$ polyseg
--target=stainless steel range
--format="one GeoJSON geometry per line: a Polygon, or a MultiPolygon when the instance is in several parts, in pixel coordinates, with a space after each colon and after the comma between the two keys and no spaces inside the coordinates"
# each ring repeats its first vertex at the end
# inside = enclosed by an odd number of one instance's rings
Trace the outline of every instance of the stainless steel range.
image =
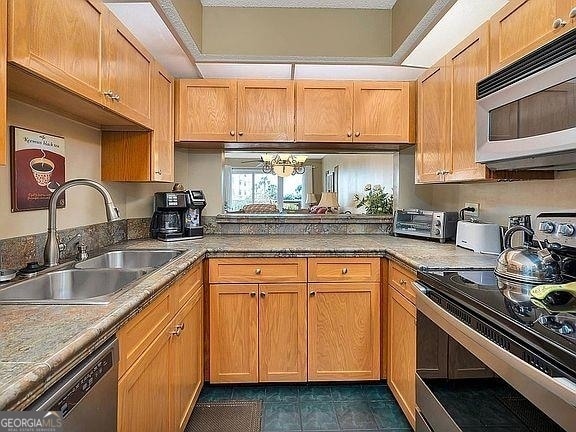
{"type": "Polygon", "coordinates": [[[558,261],[562,276],[554,284],[563,285],[543,298],[535,298],[533,289],[537,284],[499,277],[492,271],[471,271],[419,272],[417,284],[417,327],[418,331],[417,382],[418,431],[496,430],[500,428],[536,431],[576,431],[576,294],[562,284],[576,280],[576,214],[563,213],[538,215],[534,246],[558,261]],[[446,357],[444,369],[430,366],[431,362],[438,365],[446,357]]]}

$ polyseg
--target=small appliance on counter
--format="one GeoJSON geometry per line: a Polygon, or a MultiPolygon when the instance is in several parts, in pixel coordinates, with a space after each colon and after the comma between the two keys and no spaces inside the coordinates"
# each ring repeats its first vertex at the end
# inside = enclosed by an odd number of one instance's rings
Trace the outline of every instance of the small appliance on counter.
{"type": "Polygon", "coordinates": [[[413,236],[430,239],[439,240],[442,244],[447,240],[454,239],[456,235],[456,229],[458,218],[458,212],[452,212],[434,211],[415,209],[408,209],[406,210],[400,209],[395,211],[394,222],[394,235],[399,236],[413,236]]]}
{"type": "MultiPolygon", "coordinates": [[[[509,229],[515,226],[522,226],[532,231],[531,219],[531,215],[515,215],[509,217],[508,229],[509,229]]],[[[533,234],[532,236],[528,230],[528,232],[524,231],[523,243],[531,243],[533,239],[533,234]]]]}
{"type": "Polygon", "coordinates": [[[154,212],[151,223],[150,232],[151,237],[157,239],[164,241],[171,241],[186,240],[195,238],[199,238],[203,236],[203,228],[201,216],[201,212],[206,205],[206,200],[202,191],[198,190],[175,190],[171,192],[161,192],[155,193],[154,200],[154,212]]]}
{"type": "Polygon", "coordinates": [[[463,248],[471,250],[478,253],[498,254],[502,251],[501,230],[499,224],[459,220],[457,224],[456,245],[463,248]]]}

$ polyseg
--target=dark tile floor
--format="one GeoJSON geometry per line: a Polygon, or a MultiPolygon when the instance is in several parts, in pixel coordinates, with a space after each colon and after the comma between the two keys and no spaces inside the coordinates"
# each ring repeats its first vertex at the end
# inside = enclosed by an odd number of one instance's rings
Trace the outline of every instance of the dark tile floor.
{"type": "Polygon", "coordinates": [[[410,431],[410,426],[386,384],[309,384],[303,385],[223,386],[206,385],[201,394],[199,401],[249,400],[259,400],[263,401],[262,432],[295,431],[410,431]]]}

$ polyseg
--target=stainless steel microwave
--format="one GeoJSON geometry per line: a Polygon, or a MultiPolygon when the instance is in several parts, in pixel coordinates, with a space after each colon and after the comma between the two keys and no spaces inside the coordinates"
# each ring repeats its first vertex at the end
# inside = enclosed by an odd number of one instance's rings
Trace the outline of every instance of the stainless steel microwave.
{"type": "Polygon", "coordinates": [[[576,168],[576,30],[572,30],[528,55],[479,82],[477,86],[477,127],[476,160],[485,164],[492,169],[554,169],[559,170],[576,168]]]}

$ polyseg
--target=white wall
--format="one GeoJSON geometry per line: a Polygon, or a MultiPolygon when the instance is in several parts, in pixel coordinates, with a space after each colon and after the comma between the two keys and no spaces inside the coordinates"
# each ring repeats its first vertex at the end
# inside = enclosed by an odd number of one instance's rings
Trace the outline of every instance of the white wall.
{"type": "Polygon", "coordinates": [[[557,173],[556,180],[537,180],[517,182],[503,182],[450,185],[433,185],[433,205],[442,210],[456,210],[464,207],[464,202],[476,202],[480,204],[480,219],[507,226],[509,215],[531,214],[533,218],[540,212],[557,211],[565,211],[576,212],[576,171],[557,173]]]}
{"type": "MultiPolygon", "coordinates": [[[[100,131],[76,122],[13,100],[8,100],[8,124],[44,132],[65,137],[66,148],[66,179],[81,177],[100,180],[100,131]]],[[[0,168],[0,235],[0,239],[42,232],[47,229],[47,210],[41,210],[11,213],[10,167],[9,165],[0,168]]],[[[105,209],[102,203],[102,198],[98,192],[88,187],[76,187],[66,191],[67,199],[66,208],[58,210],[57,221],[58,228],[67,228],[102,222],[106,221],[105,209]]],[[[123,188],[116,185],[108,185],[122,216],[126,215],[125,196],[123,188]]]]}
{"type": "Polygon", "coordinates": [[[392,193],[394,182],[394,157],[393,153],[380,154],[340,154],[326,155],[323,159],[323,174],[327,171],[333,171],[335,166],[339,166],[338,191],[338,198],[340,206],[340,211],[350,211],[353,213],[363,213],[364,209],[357,209],[353,199],[354,194],[358,193],[363,194],[365,185],[368,184],[374,185],[379,184],[384,188],[385,192],[392,193]]]}

